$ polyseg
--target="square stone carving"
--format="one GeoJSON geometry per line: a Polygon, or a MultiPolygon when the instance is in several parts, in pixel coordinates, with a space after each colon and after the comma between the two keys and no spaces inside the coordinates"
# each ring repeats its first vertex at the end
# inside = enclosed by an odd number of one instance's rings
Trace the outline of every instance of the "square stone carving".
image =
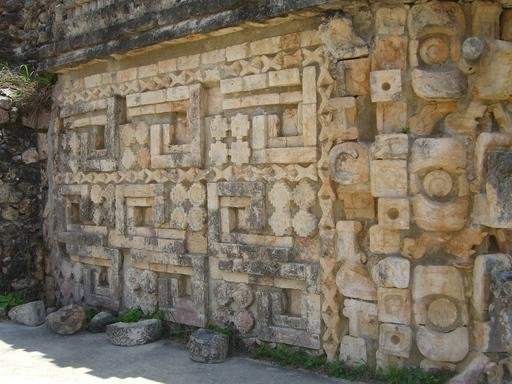
{"type": "Polygon", "coordinates": [[[300,346],[308,348],[319,348],[320,344],[320,299],[319,295],[313,294],[305,294],[302,290],[279,288],[259,288],[257,292],[257,326],[256,331],[259,338],[266,341],[282,343],[300,346]]]}
{"type": "Polygon", "coordinates": [[[150,130],[150,141],[151,163],[151,168],[198,167],[202,165],[203,142],[203,135],[202,128],[204,112],[204,93],[200,84],[195,84],[188,87],[188,90],[182,94],[173,95],[168,92],[164,103],[156,105],[163,107],[156,112],[164,113],[169,116],[169,122],[151,125],[150,130]],[[181,99],[186,96],[186,99],[181,99]]]}
{"type": "MultiPolygon", "coordinates": [[[[259,109],[250,117],[252,124],[251,137],[252,151],[251,162],[258,164],[273,163],[285,164],[302,163],[310,163],[316,161],[317,125],[317,101],[316,68],[312,66],[303,67],[301,79],[299,68],[292,68],[222,80],[221,85],[221,91],[224,96],[223,109],[227,111],[243,108],[259,109]],[[273,89],[268,93],[259,93],[264,89],[273,89]],[[246,94],[257,90],[258,94],[246,94]],[[283,91],[283,87],[288,88],[283,91]],[[263,109],[264,113],[259,112],[263,109]]],[[[245,144],[238,144],[239,138],[233,143],[229,151],[223,143],[215,142],[210,151],[210,157],[220,163],[228,154],[233,158],[230,152],[246,154],[245,144]],[[236,143],[240,148],[232,147],[236,143]]],[[[216,120],[221,119],[220,115],[216,120]]]]}
{"type": "Polygon", "coordinates": [[[101,307],[116,311],[120,308],[121,287],[120,282],[120,273],[122,266],[122,258],[119,250],[112,248],[83,246],[68,243],[66,247],[67,252],[70,256],[71,260],[78,262],[82,265],[82,273],[84,281],[84,300],[86,304],[97,307],[101,307]]]}
{"type": "Polygon", "coordinates": [[[371,98],[372,102],[381,102],[396,101],[400,99],[402,90],[401,73],[400,69],[394,69],[390,70],[371,71],[370,75],[370,80],[371,98]]]}
{"type": "MultiPolygon", "coordinates": [[[[190,256],[181,258],[182,262],[180,268],[175,270],[183,273],[160,273],[158,280],[158,298],[159,308],[163,313],[166,320],[182,324],[199,327],[204,327],[207,323],[207,307],[208,295],[207,272],[207,258],[199,255],[192,255],[190,256]]],[[[153,261],[150,256],[144,259],[149,262],[153,261]]]]}
{"type": "Polygon", "coordinates": [[[164,227],[167,217],[165,198],[170,192],[170,185],[164,184],[146,184],[144,185],[117,185],[116,190],[116,231],[110,234],[110,242],[117,247],[141,249],[159,252],[185,253],[185,241],[186,234],[184,230],[177,230],[164,227]],[[149,242],[148,238],[154,239],[149,242]]]}
{"type": "Polygon", "coordinates": [[[79,158],[80,168],[84,171],[101,171],[105,172],[117,170],[119,149],[119,125],[126,123],[126,106],[124,98],[117,96],[92,102],[78,104],[68,108],[63,108],[60,115],[64,120],[64,127],[78,136],[78,146],[75,151],[79,158]]]}

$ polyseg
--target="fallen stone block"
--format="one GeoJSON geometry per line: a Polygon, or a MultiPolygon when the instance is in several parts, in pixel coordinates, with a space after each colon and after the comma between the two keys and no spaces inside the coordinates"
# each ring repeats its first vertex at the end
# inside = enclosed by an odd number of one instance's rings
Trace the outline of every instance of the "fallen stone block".
{"type": "Polygon", "coordinates": [[[45,322],[45,307],[43,302],[39,300],[14,307],[9,311],[8,315],[11,320],[18,323],[29,326],[39,326],[45,322]]]}
{"type": "Polygon", "coordinates": [[[190,359],[197,362],[206,363],[219,363],[225,361],[228,350],[228,336],[205,329],[199,329],[191,335],[188,345],[190,359]]]}
{"type": "Polygon", "coordinates": [[[57,334],[66,335],[74,334],[82,329],[86,320],[86,313],[82,306],[72,304],[61,308],[55,312],[49,314],[46,318],[48,328],[57,334]]]}
{"type": "Polygon", "coordinates": [[[97,313],[91,320],[88,327],[89,331],[95,333],[101,332],[105,332],[106,326],[112,324],[116,322],[116,320],[115,316],[108,312],[104,311],[97,313]]]}
{"type": "Polygon", "coordinates": [[[106,332],[109,340],[112,344],[120,346],[132,346],[146,344],[155,341],[160,337],[162,329],[161,321],[156,319],[150,319],[132,323],[126,323],[120,322],[112,324],[106,326],[106,332]]]}

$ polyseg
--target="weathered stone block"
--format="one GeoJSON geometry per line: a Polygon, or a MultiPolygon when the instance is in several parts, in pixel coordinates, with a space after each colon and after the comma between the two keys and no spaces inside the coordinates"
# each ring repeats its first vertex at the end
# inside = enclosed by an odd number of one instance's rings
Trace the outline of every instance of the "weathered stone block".
{"type": "Polygon", "coordinates": [[[43,324],[45,321],[45,317],[46,315],[44,303],[41,301],[36,301],[16,306],[9,310],[8,314],[9,318],[13,321],[24,325],[33,326],[37,326],[43,324]]]}
{"type": "Polygon", "coordinates": [[[80,331],[84,327],[86,320],[86,314],[84,308],[78,305],[70,305],[59,309],[55,312],[49,314],[46,318],[47,326],[54,332],[63,335],[70,335],[80,331]]]}
{"type": "Polygon", "coordinates": [[[133,323],[123,323],[121,322],[107,325],[106,332],[109,340],[112,344],[120,346],[132,346],[146,344],[155,341],[160,337],[162,329],[160,320],[154,319],[149,319],[147,320],[143,320],[133,323]]]}
{"type": "Polygon", "coordinates": [[[188,345],[190,359],[197,362],[206,363],[220,363],[225,360],[228,352],[228,336],[223,334],[218,333],[204,329],[199,329],[191,335],[187,347],[188,345]]]}

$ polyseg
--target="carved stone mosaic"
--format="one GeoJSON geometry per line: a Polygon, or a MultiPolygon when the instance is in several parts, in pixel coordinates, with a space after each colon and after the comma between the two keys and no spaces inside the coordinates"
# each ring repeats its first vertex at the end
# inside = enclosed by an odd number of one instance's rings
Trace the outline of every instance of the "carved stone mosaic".
{"type": "Polygon", "coordinates": [[[56,194],[49,196],[49,206],[56,214],[50,237],[53,257],[62,259],[61,270],[53,271],[59,284],[58,298],[116,310],[139,305],[145,312],[162,311],[166,321],[196,326],[212,323],[234,326],[242,337],[324,351],[328,359],[381,367],[414,365],[429,369],[462,370],[476,352],[489,354],[489,359],[505,358],[511,347],[509,282],[512,217],[511,193],[512,145],[512,47],[509,16],[498,2],[427,1],[388,5],[378,2],[367,9],[367,23],[347,9],[342,15],[326,14],[303,25],[291,22],[250,35],[242,33],[208,46],[208,38],[177,44],[175,50],[155,46],[155,55],[121,55],[116,66],[95,65],[61,74],[56,93],[57,114],[51,130],[50,176],[56,194]]]}

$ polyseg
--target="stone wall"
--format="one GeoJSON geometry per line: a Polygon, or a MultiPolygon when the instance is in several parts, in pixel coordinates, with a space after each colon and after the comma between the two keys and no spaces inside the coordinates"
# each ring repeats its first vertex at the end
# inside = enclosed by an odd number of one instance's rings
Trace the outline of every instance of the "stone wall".
{"type": "Polygon", "coordinates": [[[478,353],[489,353],[496,362],[506,357],[512,342],[511,308],[503,298],[510,288],[505,271],[510,270],[512,119],[512,4],[505,2],[430,2],[387,5],[355,2],[305,10],[280,17],[201,34],[109,57],[105,45],[95,61],[80,65],[64,64],[71,56],[65,51],[54,63],[60,72],[49,141],[49,271],[58,303],[80,302],[113,310],[138,306],[148,313],[160,309],[167,320],[189,325],[233,324],[244,337],[326,351],[329,360],[341,359],[351,364],[366,363],[373,366],[408,365],[459,370],[478,353]]]}
{"type": "Polygon", "coordinates": [[[46,131],[48,127],[48,122],[43,112],[28,116],[23,113],[8,95],[11,94],[9,89],[0,89],[0,100],[0,259],[0,293],[15,291],[28,300],[44,297],[45,257],[46,252],[43,240],[42,213],[46,196],[45,157],[46,131]]]}

